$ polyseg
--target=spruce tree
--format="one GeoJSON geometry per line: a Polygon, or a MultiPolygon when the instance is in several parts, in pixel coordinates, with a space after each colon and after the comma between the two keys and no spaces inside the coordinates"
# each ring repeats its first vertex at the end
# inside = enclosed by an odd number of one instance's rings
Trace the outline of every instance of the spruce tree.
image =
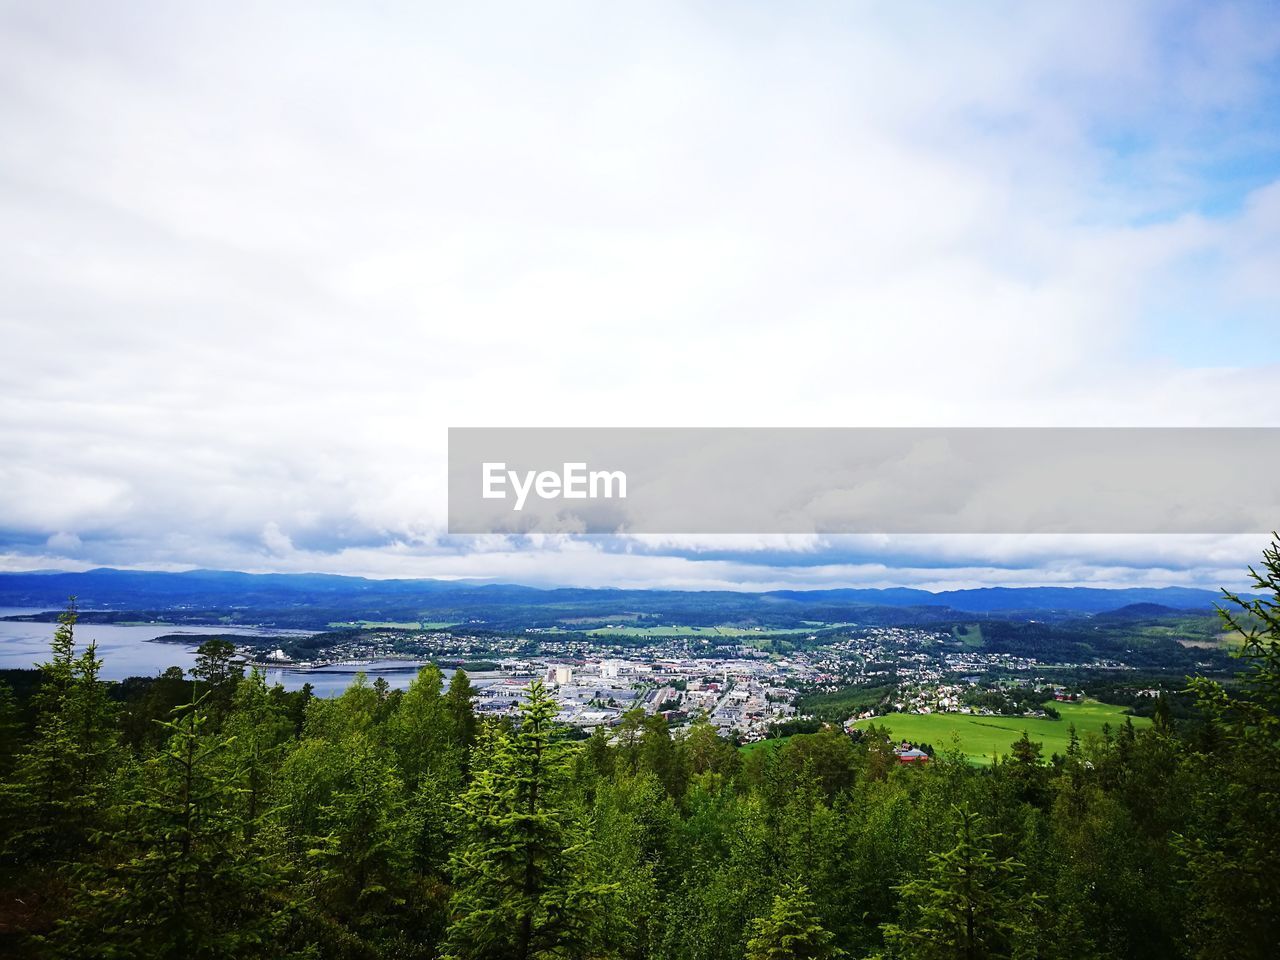
{"type": "Polygon", "coordinates": [[[1239,653],[1246,666],[1237,689],[1230,692],[1218,683],[1199,677],[1191,683],[1201,712],[1208,720],[1202,748],[1191,757],[1190,766],[1200,782],[1193,801],[1194,823],[1179,840],[1191,888],[1191,937],[1196,957],[1271,958],[1280,940],[1280,578],[1280,541],[1278,537],[1264,552],[1261,571],[1250,567],[1250,577],[1259,596],[1248,600],[1224,590],[1228,605],[1220,611],[1227,630],[1244,638],[1239,653]]]}
{"type": "Polygon", "coordinates": [[[283,759],[287,742],[292,738],[293,726],[286,714],[284,706],[274,699],[266,684],[262,671],[255,669],[237,685],[231,701],[231,712],[225,724],[225,731],[228,737],[228,754],[238,777],[238,794],[247,840],[257,830],[268,809],[267,797],[272,779],[283,759]]]}
{"type": "Polygon", "coordinates": [[[1021,864],[1010,858],[996,859],[992,846],[998,835],[983,833],[977,814],[959,809],[955,846],[930,857],[927,872],[897,888],[901,896],[902,922],[881,925],[889,956],[903,960],[989,960],[1030,956],[1034,938],[1033,917],[1040,899],[1022,890],[1021,864]]]}
{"type": "Polygon", "coordinates": [[[196,683],[197,694],[207,694],[205,710],[215,724],[219,724],[228,711],[237,685],[244,676],[244,668],[235,658],[235,647],[232,642],[220,637],[215,637],[205,641],[197,648],[195,663],[189,672],[196,683]]]}
{"type": "Polygon", "coordinates": [[[74,631],[78,616],[73,598],[61,616],[51,644],[51,658],[40,666],[43,681],[33,700],[36,719],[30,743],[18,756],[12,781],[4,786],[5,806],[13,820],[5,851],[19,862],[57,863],[76,860],[87,849],[92,832],[100,823],[116,749],[115,712],[99,674],[101,666],[93,642],[77,657],[74,631]]]}
{"type": "Polygon", "coordinates": [[[7,781],[15,763],[21,740],[21,727],[19,706],[12,689],[7,683],[0,681],[0,777],[7,781]]]}
{"type": "Polygon", "coordinates": [[[1050,771],[1042,762],[1042,743],[1031,740],[1025,729],[1020,738],[1011,745],[1011,754],[1001,765],[1001,770],[1012,778],[1019,799],[1037,806],[1043,806],[1047,801],[1048,786],[1050,771]]]}
{"type": "Polygon", "coordinates": [[[751,938],[747,942],[746,960],[837,960],[846,954],[833,944],[832,934],[823,927],[817,916],[817,909],[804,885],[785,886],[775,897],[769,914],[751,921],[751,938]]]}
{"type": "Polygon", "coordinates": [[[403,778],[410,791],[416,791],[422,780],[429,779],[452,784],[458,776],[461,765],[461,751],[455,744],[450,710],[442,693],[443,675],[437,666],[430,664],[421,669],[411,682],[388,725],[389,738],[399,759],[403,778]]]}
{"type": "Polygon", "coordinates": [[[455,740],[464,753],[470,750],[474,743],[476,731],[476,719],[474,707],[475,690],[465,670],[457,669],[451,678],[445,698],[445,704],[453,724],[455,740]]]}
{"type": "Polygon", "coordinates": [[[453,917],[446,945],[447,956],[460,960],[515,960],[588,956],[598,940],[603,916],[603,900],[614,888],[589,881],[581,857],[586,831],[582,825],[572,823],[564,806],[568,759],[553,724],[558,709],[540,681],[534,681],[520,710],[519,723],[511,734],[498,725],[488,725],[480,735],[475,753],[473,779],[458,808],[467,831],[451,863],[456,888],[451,905],[453,917]]]}
{"type": "Polygon", "coordinates": [[[106,837],[106,847],[117,854],[116,862],[107,865],[87,864],[80,869],[75,908],[49,940],[60,955],[70,957],[141,958],[267,958],[281,955],[278,943],[288,916],[283,877],[274,859],[244,838],[255,833],[246,822],[242,777],[229,758],[230,740],[213,735],[204,698],[176,710],[174,719],[162,723],[169,736],[164,748],[143,765],[139,779],[117,814],[121,828],[106,837]]]}
{"type": "Polygon", "coordinates": [[[413,843],[413,822],[408,814],[403,783],[397,775],[392,754],[359,735],[343,744],[340,758],[334,759],[338,781],[320,807],[317,836],[312,840],[311,858],[316,866],[311,879],[318,906],[340,922],[376,955],[375,944],[387,939],[406,900],[413,843]]]}

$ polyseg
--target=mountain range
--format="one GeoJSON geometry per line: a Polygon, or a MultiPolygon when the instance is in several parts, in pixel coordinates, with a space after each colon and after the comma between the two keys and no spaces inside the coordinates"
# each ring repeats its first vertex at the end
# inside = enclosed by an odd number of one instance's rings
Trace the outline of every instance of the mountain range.
{"type": "Polygon", "coordinates": [[[55,609],[74,595],[83,611],[236,611],[239,620],[254,612],[315,613],[306,620],[418,618],[438,614],[496,622],[522,618],[530,624],[557,622],[569,617],[641,617],[651,622],[672,618],[684,623],[722,623],[732,619],[774,624],[806,617],[815,621],[933,619],[948,615],[1050,617],[1109,614],[1120,617],[1187,611],[1209,613],[1223,597],[1214,591],[1181,587],[1109,589],[1082,587],[989,587],[934,592],[913,588],[856,588],[757,592],[548,588],[459,580],[377,579],[325,574],[257,574],[227,571],[151,572],[103,568],[80,572],[36,572],[0,573],[0,606],[55,609]]]}

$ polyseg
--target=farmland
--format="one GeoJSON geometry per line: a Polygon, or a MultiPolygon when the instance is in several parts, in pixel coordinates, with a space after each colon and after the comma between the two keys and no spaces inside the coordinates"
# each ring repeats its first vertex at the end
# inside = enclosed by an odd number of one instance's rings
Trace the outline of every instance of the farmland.
{"type": "MultiPolygon", "coordinates": [[[[1114,731],[1122,726],[1127,718],[1123,708],[1094,701],[1055,704],[1062,719],[967,715],[955,713],[914,714],[891,714],[857,722],[856,727],[864,727],[871,724],[888,728],[896,738],[931,744],[938,752],[952,748],[953,736],[958,738],[958,748],[976,763],[989,763],[995,754],[1008,754],[1011,744],[1026,731],[1032,740],[1043,743],[1043,757],[1065,753],[1069,739],[1069,727],[1074,724],[1079,737],[1084,740],[1088,734],[1100,734],[1104,725],[1109,723],[1114,731]]],[[[1149,726],[1148,718],[1131,717],[1135,727],[1149,726]]]]}

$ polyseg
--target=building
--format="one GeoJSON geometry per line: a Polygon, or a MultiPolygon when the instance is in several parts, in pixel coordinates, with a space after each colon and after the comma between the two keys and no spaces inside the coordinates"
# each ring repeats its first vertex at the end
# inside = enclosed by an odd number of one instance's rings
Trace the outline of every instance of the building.
{"type": "Polygon", "coordinates": [[[628,666],[624,661],[618,660],[604,660],[600,666],[600,673],[603,679],[616,679],[622,675],[626,670],[628,666]]]}
{"type": "Polygon", "coordinates": [[[558,665],[554,664],[547,667],[545,678],[545,683],[553,683],[559,685],[566,685],[572,683],[573,675],[573,668],[569,665],[558,665]]]}
{"type": "Polygon", "coordinates": [[[927,753],[904,742],[902,746],[895,751],[901,763],[926,763],[931,759],[927,753]]]}

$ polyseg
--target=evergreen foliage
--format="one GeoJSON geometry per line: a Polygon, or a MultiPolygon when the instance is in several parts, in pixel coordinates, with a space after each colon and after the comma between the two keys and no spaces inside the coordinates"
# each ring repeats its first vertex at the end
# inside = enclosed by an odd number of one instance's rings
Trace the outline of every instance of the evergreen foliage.
{"type": "Polygon", "coordinates": [[[815,915],[816,907],[810,899],[806,888],[801,885],[785,887],[774,899],[769,915],[753,920],[751,926],[753,935],[747,944],[746,960],[837,960],[846,954],[833,944],[831,934],[823,928],[815,915]]]}
{"type": "Polygon", "coordinates": [[[701,717],[678,731],[640,709],[574,743],[555,722],[556,705],[540,683],[532,683],[515,719],[476,716],[470,679],[426,666],[403,692],[360,675],[338,698],[326,699],[269,685],[259,671],[245,675],[226,646],[205,644],[195,670],[109,684],[93,644],[77,646],[75,605],[62,616],[31,700],[0,687],[0,955],[17,957],[190,958],[308,957],[317,960],[771,960],[848,957],[1190,960],[1275,957],[1280,932],[1280,551],[1278,540],[1253,575],[1261,599],[1225,598],[1225,628],[1242,634],[1244,673],[1232,686],[1192,679],[1198,714],[1157,701],[1151,726],[1116,725],[1099,735],[1069,736],[1064,754],[1050,757],[1026,734],[1010,744],[1007,758],[981,769],[944,746],[927,765],[900,765],[884,730],[826,727],[742,752],[701,717]]]}
{"type": "Polygon", "coordinates": [[[540,681],[533,681],[513,733],[495,725],[487,729],[476,748],[472,784],[459,803],[467,828],[452,865],[455,888],[447,947],[449,957],[527,960],[546,957],[591,956],[598,943],[603,908],[612,887],[590,881],[584,866],[585,831],[570,820],[564,808],[564,791],[568,778],[566,747],[552,724],[558,708],[540,681]]]}
{"type": "Polygon", "coordinates": [[[231,752],[232,740],[213,734],[203,696],[163,723],[169,738],[163,748],[141,765],[113,817],[115,828],[105,833],[104,844],[113,859],[105,864],[90,860],[77,871],[78,886],[69,918],[60,921],[50,940],[58,955],[70,957],[173,958],[271,957],[280,955],[278,944],[290,913],[282,865],[254,839],[257,818],[245,806],[244,770],[231,752]]]}

